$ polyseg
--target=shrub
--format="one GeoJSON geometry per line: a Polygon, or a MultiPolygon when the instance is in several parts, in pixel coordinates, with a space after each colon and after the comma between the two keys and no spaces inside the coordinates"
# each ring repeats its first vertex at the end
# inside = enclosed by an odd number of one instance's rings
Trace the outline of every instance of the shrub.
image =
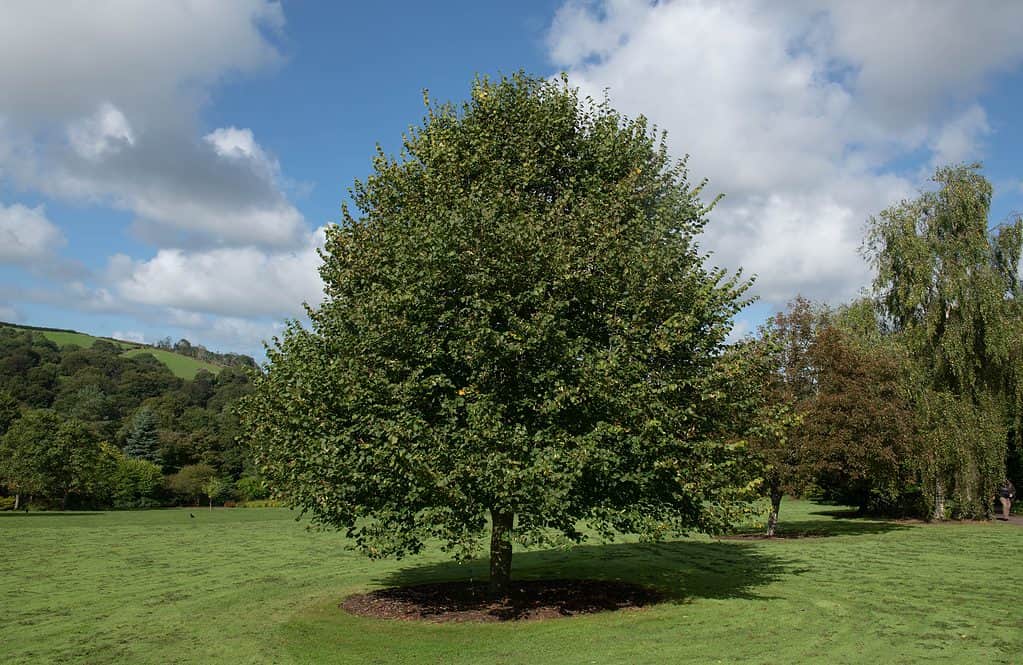
{"type": "Polygon", "coordinates": [[[160,496],[163,484],[163,477],[159,466],[150,461],[122,456],[118,461],[113,490],[114,506],[118,508],[147,508],[161,505],[160,496]]]}
{"type": "Polygon", "coordinates": [[[215,470],[207,464],[196,464],[183,467],[180,471],[167,477],[166,482],[167,489],[180,501],[189,503],[198,504],[201,498],[205,496],[204,485],[217,475],[215,470]]]}
{"type": "Polygon", "coordinates": [[[236,483],[235,487],[237,494],[242,501],[248,501],[268,499],[270,495],[269,489],[264,482],[259,476],[250,475],[241,477],[236,483]]]}

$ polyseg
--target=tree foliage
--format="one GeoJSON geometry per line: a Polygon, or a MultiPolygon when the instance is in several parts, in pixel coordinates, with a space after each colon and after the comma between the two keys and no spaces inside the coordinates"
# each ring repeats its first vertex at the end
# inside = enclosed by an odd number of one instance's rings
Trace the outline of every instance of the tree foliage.
{"type": "Polygon", "coordinates": [[[0,480],[17,494],[59,498],[62,507],[66,507],[69,498],[73,497],[83,500],[102,497],[106,488],[105,479],[110,475],[98,441],[92,431],[82,423],[74,420],[62,421],[55,413],[45,410],[35,410],[26,413],[14,423],[0,441],[0,480]]]}
{"type": "MultiPolygon", "coordinates": [[[[38,405],[48,408],[49,440],[42,429],[38,441],[52,449],[58,429],[66,422],[77,423],[89,430],[88,440],[107,441],[127,450],[131,456],[154,461],[171,473],[191,464],[210,464],[225,481],[238,478],[251,467],[247,449],[238,442],[238,419],[233,410],[237,400],[251,389],[248,370],[226,367],[216,375],[201,370],[192,381],[184,381],[174,376],[166,366],[149,356],[127,357],[120,346],[99,339],[89,349],[71,345],[59,347],[35,330],[0,326],[0,435],[15,424],[23,412],[38,411],[38,405]]],[[[116,462],[118,455],[102,455],[104,480],[83,493],[75,488],[68,494],[72,507],[81,503],[96,507],[137,503],[134,499],[120,499],[116,489],[126,477],[116,462]]],[[[42,487],[31,492],[38,499],[63,499],[63,491],[51,483],[36,484],[32,464],[8,463],[7,481],[0,481],[8,494],[18,494],[20,486],[42,487]]],[[[144,504],[165,499],[161,492],[145,491],[144,504]]]]}
{"type": "MultiPolygon", "coordinates": [[[[874,287],[882,314],[913,355],[927,378],[931,403],[958,404],[952,422],[983,422],[986,436],[948,438],[932,449],[931,476],[927,479],[934,502],[934,516],[944,517],[946,495],[952,498],[961,516],[982,516],[990,511],[987,496],[1003,477],[1008,409],[1019,413],[1018,388],[1020,335],[1019,264],[1023,222],[1018,218],[990,233],[988,220],[992,193],[991,184],[980,174],[978,164],[940,168],[933,177],[939,188],[898,204],[871,219],[865,249],[876,270],[874,287]],[[989,460],[1003,459],[1001,471],[989,460]],[[972,415],[960,413],[962,409],[973,409],[972,415]],[[1002,427],[1001,436],[991,429],[1002,427]]],[[[946,428],[941,419],[942,410],[928,410],[929,427],[939,438],[946,428]]]]}
{"type": "Polygon", "coordinates": [[[499,81],[478,80],[462,106],[429,104],[423,124],[410,130],[397,159],[377,152],[371,175],[352,189],[358,217],[345,210],[343,223],[328,230],[321,271],[327,299],[310,313],[311,329],[293,322],[268,354],[269,365],[242,413],[264,477],[281,495],[322,525],[342,528],[371,556],[417,553],[433,537],[461,557],[477,552],[490,516],[492,577],[497,592],[507,581],[512,537],[524,542],[548,538],[551,532],[579,541],[581,519],[608,535],[613,529],[653,537],[724,526],[741,477],[738,447],[725,441],[720,430],[735,415],[720,352],[747,283],[706,266],[696,244],[710,208],[689,182],[684,162],[676,165],[643,119],[625,119],[604,103],[581,100],[565,82],[549,82],[518,75],[499,81]]]}
{"type": "Polygon", "coordinates": [[[809,351],[809,358],[814,370],[817,395],[809,404],[804,421],[804,434],[807,444],[806,456],[817,482],[829,497],[857,505],[861,512],[905,512],[914,508],[905,504],[919,495],[914,493],[919,458],[917,416],[913,402],[912,369],[904,351],[896,346],[873,343],[857,338],[834,324],[821,329],[809,351]]]}
{"type": "Polygon", "coordinates": [[[124,453],[129,458],[144,460],[162,467],[162,457],[158,449],[159,443],[158,420],[151,410],[143,407],[137,411],[131,419],[125,440],[124,453]]]}
{"type": "Polygon", "coordinates": [[[21,414],[21,410],[17,400],[7,390],[0,390],[0,437],[4,434],[14,422],[21,414]]]}
{"type": "Polygon", "coordinates": [[[210,481],[217,478],[217,471],[208,464],[197,464],[183,467],[180,471],[167,477],[166,486],[170,491],[186,502],[198,504],[201,497],[207,496],[206,487],[210,481]]]}
{"type": "Polygon", "coordinates": [[[812,348],[827,315],[827,310],[798,295],[783,312],[779,312],[761,328],[759,339],[750,343],[755,345],[759,364],[750,364],[757,370],[749,375],[762,399],[750,440],[751,450],[762,466],[762,494],[770,499],[771,507],[767,522],[767,536],[773,536],[778,522],[781,501],[785,494],[800,494],[813,479],[814,465],[803,434],[805,416],[816,396],[817,379],[812,358],[812,348]]]}

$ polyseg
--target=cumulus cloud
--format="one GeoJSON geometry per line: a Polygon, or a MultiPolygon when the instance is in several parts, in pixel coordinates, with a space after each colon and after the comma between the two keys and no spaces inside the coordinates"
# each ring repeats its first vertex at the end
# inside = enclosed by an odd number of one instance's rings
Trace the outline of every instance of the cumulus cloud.
{"type": "Polygon", "coordinates": [[[929,144],[932,155],[931,165],[936,165],[961,162],[976,157],[979,153],[979,143],[992,131],[988,123],[986,112],[978,104],[973,104],[961,114],[945,123],[935,134],[929,144]]]}
{"type": "Polygon", "coordinates": [[[972,99],[990,77],[1023,60],[1023,3],[990,3],[982,13],[967,4],[951,2],[855,3],[808,0],[784,4],[755,0],[715,3],[695,0],[649,3],[619,1],[567,3],[558,11],[549,34],[549,54],[583,92],[597,98],[608,88],[614,106],[630,115],[644,114],[668,133],[671,148],[690,155],[693,174],[710,179],[710,191],[727,193],[701,242],[714,253],[714,263],[759,274],[755,292],[779,305],[797,293],[834,302],[854,295],[868,278],[858,250],[866,218],[917,189],[920,174],[903,174],[890,165],[922,151],[936,162],[976,158],[989,128],[983,108],[972,99]]]}
{"type": "Polygon", "coordinates": [[[826,12],[820,35],[828,40],[818,46],[849,74],[845,82],[864,102],[873,116],[901,126],[914,125],[937,109],[948,99],[968,99],[980,92],[993,75],[1013,70],[1023,63],[1023,5],[1013,0],[993,0],[980,6],[953,0],[904,0],[900,2],[827,0],[805,2],[806,9],[826,12]]]}
{"type": "Polygon", "coordinates": [[[116,330],[109,335],[114,339],[131,342],[140,343],[140,344],[145,343],[145,337],[144,333],[137,331],[126,331],[116,330]]]}
{"type": "Polygon", "coordinates": [[[145,133],[134,133],[128,118],[112,105],[105,105],[94,113],[70,123],[67,144],[42,147],[35,142],[23,140],[5,161],[0,153],[0,163],[18,184],[57,198],[107,204],[135,213],[140,236],[158,245],[186,247],[249,244],[271,247],[300,246],[306,229],[303,215],[288,201],[281,187],[279,164],[258,144],[250,129],[222,128],[200,139],[191,138],[172,127],[152,127],[145,133]]]}
{"type": "Polygon", "coordinates": [[[271,253],[252,247],[214,249],[205,251],[186,252],[178,249],[162,249],[150,260],[137,261],[122,255],[113,257],[108,268],[108,275],[118,296],[127,302],[172,308],[181,322],[196,325],[202,321],[194,313],[217,314],[239,317],[273,316],[280,317],[301,315],[303,302],[318,304],[322,296],[322,284],[317,271],[320,261],[317,251],[323,245],[324,231],[323,227],[307,236],[304,248],[271,253]]]}
{"type": "Polygon", "coordinates": [[[106,153],[118,150],[122,147],[131,147],[134,143],[134,135],[123,113],[107,101],[101,105],[94,114],[70,124],[68,134],[71,145],[79,155],[89,160],[99,159],[106,153]]]}
{"type": "Polygon", "coordinates": [[[280,4],[263,0],[230,0],[208,3],[171,1],[150,5],[114,0],[104,3],[74,3],[55,10],[49,3],[18,3],[7,9],[0,30],[0,118],[4,119],[0,131],[0,173],[20,187],[55,198],[111,205],[134,213],[140,237],[159,246],[202,247],[250,244],[272,247],[300,246],[306,229],[305,221],[282,190],[279,164],[256,141],[250,130],[228,127],[200,136],[197,115],[210,87],[229,74],[251,72],[278,62],[281,57],[270,37],[284,26],[280,4]]]}
{"type": "Polygon", "coordinates": [[[6,207],[0,204],[0,263],[30,264],[52,256],[55,249],[65,244],[66,240],[61,232],[46,216],[43,206],[31,208],[18,204],[6,207]]]}
{"type": "Polygon", "coordinates": [[[284,18],[280,3],[263,0],[219,0],[215,2],[167,1],[141,4],[132,0],[107,0],[103,2],[72,2],[68,3],[30,2],[7,3],[0,27],[0,84],[5,115],[23,125],[58,122],[91,114],[102,101],[143,112],[148,116],[172,116],[203,101],[209,87],[232,73],[251,73],[280,61],[281,55],[268,39],[283,28],[284,18]]]}

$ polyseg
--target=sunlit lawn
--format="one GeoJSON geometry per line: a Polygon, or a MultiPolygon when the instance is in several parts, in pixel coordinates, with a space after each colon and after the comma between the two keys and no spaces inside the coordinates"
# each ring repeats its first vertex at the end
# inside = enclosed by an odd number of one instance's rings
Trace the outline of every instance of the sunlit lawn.
{"type": "Polygon", "coordinates": [[[647,609],[538,622],[510,624],[421,624],[351,617],[336,607],[346,594],[389,585],[485,575],[485,562],[458,566],[437,553],[398,562],[373,562],[345,549],[340,535],[308,531],[285,509],[245,509],[189,510],[76,514],[0,514],[3,557],[0,585],[0,660],[4,663],[672,663],[684,662],[815,663],[1023,663],[1023,528],[1002,523],[931,525],[903,524],[835,517],[832,508],[787,500],[782,506],[786,529],[826,534],[817,538],[718,542],[702,537],[656,545],[624,543],[515,554],[514,571],[518,577],[573,577],[621,579],[661,587],[672,600],[647,609]]]}

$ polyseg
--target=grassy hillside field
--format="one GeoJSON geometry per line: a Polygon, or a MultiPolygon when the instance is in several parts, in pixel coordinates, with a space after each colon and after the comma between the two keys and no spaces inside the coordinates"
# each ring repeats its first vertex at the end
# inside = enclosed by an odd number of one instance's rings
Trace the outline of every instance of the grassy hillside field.
{"type": "Polygon", "coordinates": [[[202,361],[170,351],[146,347],[126,351],[123,355],[131,357],[143,354],[151,354],[170,369],[179,378],[190,380],[194,378],[197,372],[204,369],[214,374],[218,373],[222,368],[218,365],[202,361]]]}
{"type": "Polygon", "coordinates": [[[74,345],[85,348],[91,347],[98,339],[105,339],[125,349],[133,349],[140,345],[119,340],[101,338],[78,332],[51,330],[40,330],[38,332],[51,341],[62,347],[70,345],[74,345]]]}
{"type": "MultiPolygon", "coordinates": [[[[51,341],[62,347],[72,345],[89,348],[98,340],[102,339],[115,344],[126,350],[122,355],[129,356],[136,356],[142,354],[151,354],[170,369],[175,376],[183,379],[190,380],[194,378],[197,372],[203,369],[215,374],[223,368],[219,365],[202,361],[170,351],[154,348],[136,343],[94,336],[79,332],[72,331],[44,329],[25,327],[41,334],[51,341]]],[[[23,326],[1,323],[9,327],[22,328],[23,326]]]]}
{"type": "Polygon", "coordinates": [[[817,533],[822,537],[765,541],[716,541],[703,537],[655,545],[634,542],[517,553],[513,571],[519,578],[570,577],[620,579],[656,586],[671,594],[672,601],[645,609],[519,624],[430,624],[352,617],[336,607],[347,594],[386,586],[485,575],[485,561],[459,566],[437,552],[403,561],[373,562],[346,550],[340,534],[309,531],[284,509],[223,509],[212,511],[175,509],[145,512],[0,514],[0,534],[6,552],[0,584],[0,606],[4,607],[0,643],[4,663],[551,663],[1023,663],[1023,607],[1018,598],[1023,528],[1005,523],[921,525],[835,517],[833,508],[786,500],[782,509],[788,531],[817,533]]]}

